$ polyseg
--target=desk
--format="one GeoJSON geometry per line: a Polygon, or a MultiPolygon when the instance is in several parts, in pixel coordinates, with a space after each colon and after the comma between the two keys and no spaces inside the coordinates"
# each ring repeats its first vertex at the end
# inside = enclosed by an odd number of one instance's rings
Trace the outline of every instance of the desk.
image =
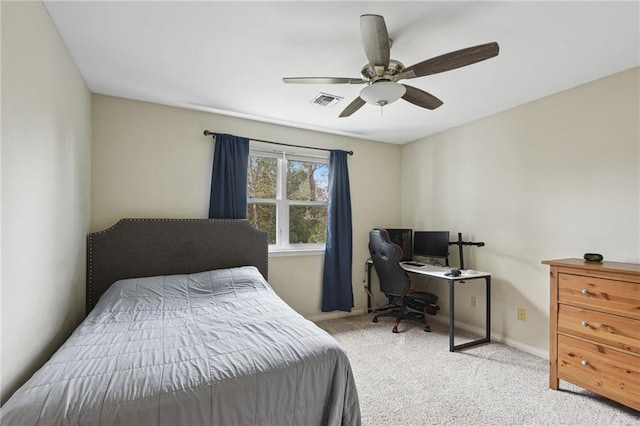
{"type": "MultiPolygon", "coordinates": [[[[475,271],[471,275],[462,270],[463,274],[457,277],[451,277],[444,275],[450,268],[432,265],[418,266],[407,265],[403,262],[399,263],[403,269],[409,273],[417,274],[442,279],[448,282],[449,294],[449,348],[450,352],[484,343],[490,342],[490,316],[491,312],[490,308],[491,292],[491,274],[486,272],[475,271]],[[486,325],[485,337],[475,340],[457,345],[453,344],[455,335],[454,328],[455,314],[454,309],[455,283],[458,282],[466,281],[485,278],[486,290],[486,325]]],[[[371,271],[373,263],[370,259],[367,263],[367,288],[369,291],[367,297],[367,313],[372,312],[370,295],[371,287],[371,271]]]]}

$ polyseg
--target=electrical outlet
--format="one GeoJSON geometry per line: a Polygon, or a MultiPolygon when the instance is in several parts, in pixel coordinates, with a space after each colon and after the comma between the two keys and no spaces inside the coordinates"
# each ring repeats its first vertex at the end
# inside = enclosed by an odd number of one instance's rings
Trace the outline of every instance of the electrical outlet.
{"type": "Polygon", "coordinates": [[[473,297],[472,295],[471,300],[471,307],[476,308],[477,306],[477,297],[473,297]]]}
{"type": "Polygon", "coordinates": [[[517,312],[517,316],[518,320],[522,321],[526,321],[527,314],[526,313],[526,309],[524,308],[518,308],[517,312]]]}

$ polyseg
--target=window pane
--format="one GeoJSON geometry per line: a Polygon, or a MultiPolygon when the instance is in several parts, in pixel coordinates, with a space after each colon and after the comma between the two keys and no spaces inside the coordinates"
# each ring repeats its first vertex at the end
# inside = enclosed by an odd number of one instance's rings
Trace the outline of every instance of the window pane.
{"type": "Polygon", "coordinates": [[[327,206],[307,206],[295,205],[290,207],[289,224],[289,240],[291,244],[318,243],[325,243],[326,228],[327,206]]]}
{"type": "Polygon", "coordinates": [[[250,156],[249,160],[248,183],[248,197],[251,198],[276,199],[277,158],[250,156]]]}
{"type": "Polygon", "coordinates": [[[268,233],[268,244],[276,244],[276,232],[277,228],[276,223],[276,204],[254,203],[248,203],[248,220],[254,227],[268,233]]]}
{"type": "Polygon", "coordinates": [[[328,164],[324,163],[301,161],[293,161],[288,161],[287,196],[288,200],[307,201],[328,201],[328,164]]]}

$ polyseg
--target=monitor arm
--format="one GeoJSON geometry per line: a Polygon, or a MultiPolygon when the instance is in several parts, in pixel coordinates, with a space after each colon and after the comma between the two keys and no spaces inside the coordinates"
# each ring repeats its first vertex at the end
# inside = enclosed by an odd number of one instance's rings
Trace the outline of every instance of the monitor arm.
{"type": "Polygon", "coordinates": [[[463,241],[462,238],[462,233],[458,232],[458,240],[453,242],[449,242],[449,245],[457,245],[459,250],[460,268],[461,269],[465,269],[464,265],[463,250],[463,246],[475,246],[482,247],[486,244],[483,242],[477,242],[463,241]]]}

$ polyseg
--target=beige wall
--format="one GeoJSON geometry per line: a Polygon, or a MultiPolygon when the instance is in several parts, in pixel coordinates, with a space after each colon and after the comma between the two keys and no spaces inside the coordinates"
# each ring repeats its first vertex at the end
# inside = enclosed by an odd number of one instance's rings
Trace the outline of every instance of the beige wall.
{"type": "MultiPolygon", "coordinates": [[[[544,354],[548,349],[549,292],[548,285],[548,267],[539,264],[544,259],[580,257],[586,252],[601,252],[607,261],[640,262],[640,129],[639,87],[640,71],[636,68],[489,117],[404,146],[402,152],[402,223],[415,229],[452,231],[454,239],[461,231],[465,240],[485,241],[487,246],[480,248],[465,248],[466,267],[493,272],[492,327],[496,335],[544,354]],[[527,322],[516,320],[517,307],[527,308],[527,322]]],[[[482,283],[459,287],[457,314],[462,322],[481,325],[485,300],[482,283]],[[475,309],[470,307],[471,295],[480,298],[481,304],[475,309]]],[[[448,305],[444,284],[434,282],[423,283],[442,296],[440,304],[445,314],[448,305]]]]}
{"type": "Polygon", "coordinates": [[[2,402],[57,349],[84,316],[85,237],[89,227],[90,205],[90,126],[91,104],[90,93],[43,5],[39,2],[3,2],[1,6],[2,14],[2,195],[1,382],[2,402]]]}
{"type": "MultiPolygon", "coordinates": [[[[207,217],[213,152],[213,141],[202,134],[204,129],[260,139],[318,147],[352,150],[356,153],[348,158],[352,199],[354,252],[353,275],[355,310],[362,310],[366,303],[363,283],[364,263],[368,256],[368,231],[375,226],[398,226],[400,221],[400,146],[309,131],[189,110],[99,95],[93,95],[93,142],[92,231],[104,229],[123,217],[151,217],[202,218],[207,217]]],[[[269,261],[269,281],[280,296],[301,314],[311,318],[325,317],[320,310],[323,255],[307,255],[288,257],[271,257],[269,261]]]]}

